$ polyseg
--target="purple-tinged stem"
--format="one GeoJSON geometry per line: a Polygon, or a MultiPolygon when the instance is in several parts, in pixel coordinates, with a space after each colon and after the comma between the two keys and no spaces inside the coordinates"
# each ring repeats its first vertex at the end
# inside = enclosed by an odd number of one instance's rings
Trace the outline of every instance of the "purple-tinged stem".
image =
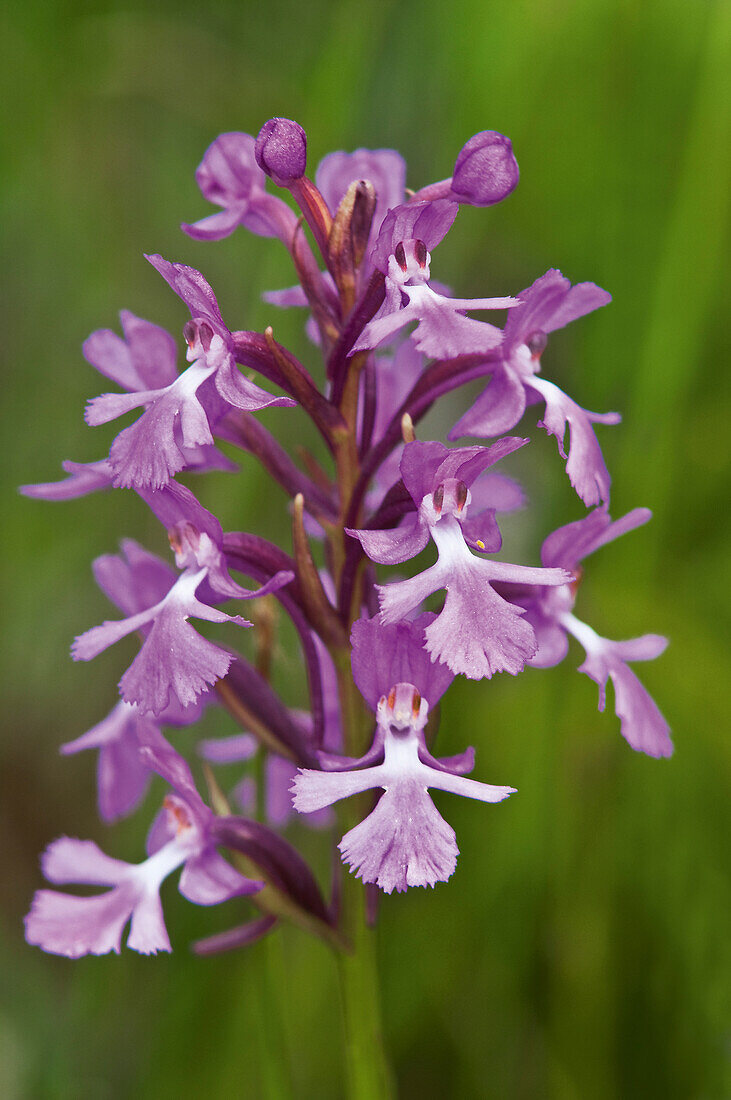
{"type": "Polygon", "coordinates": [[[337,510],[333,500],[306,474],[294,462],[274,437],[252,413],[236,412],[228,416],[217,426],[216,433],[218,437],[239,447],[258,458],[262,465],[292,498],[302,492],[308,510],[315,518],[331,522],[336,518],[337,510]]]}
{"type": "Polygon", "coordinates": [[[413,423],[419,422],[439,397],[493,371],[496,361],[487,357],[470,355],[437,362],[428,368],[414,386],[392,418],[382,437],[363,459],[359,478],[352,495],[350,508],[346,518],[346,526],[355,526],[359,509],[371,478],[380,465],[402,439],[402,421],[404,414],[409,413],[413,423]]]}
{"type": "Polygon", "coordinates": [[[347,320],[330,354],[327,365],[327,372],[332,384],[331,400],[337,405],[340,401],[349,365],[348,355],[360,334],[381,306],[385,296],[385,279],[381,271],[375,271],[371,277],[370,281],[347,320]]]}
{"type": "Polygon", "coordinates": [[[257,371],[281,388],[298,402],[308,414],[330,448],[334,450],[334,438],[345,430],[342,418],[335,407],[320,393],[309,373],[290,351],[286,350],[273,339],[270,329],[265,335],[246,331],[233,333],[236,361],[257,371]]]}
{"type": "MultiPolygon", "coordinates": [[[[321,744],[324,733],[324,708],[320,665],[311,628],[300,604],[296,584],[290,584],[274,593],[292,621],[299,636],[304,658],[308,681],[313,727],[314,744],[321,744]]],[[[224,535],[223,547],[229,566],[257,580],[268,579],[283,568],[294,571],[294,560],[277,547],[263,539],[246,533],[237,532],[224,535]],[[280,565],[283,561],[289,563],[285,566],[280,565]]]]}
{"type": "Polygon", "coordinates": [[[359,448],[361,455],[367,453],[371,446],[375,422],[377,402],[377,383],[374,356],[368,356],[362,373],[363,381],[362,388],[363,408],[359,448]]]}

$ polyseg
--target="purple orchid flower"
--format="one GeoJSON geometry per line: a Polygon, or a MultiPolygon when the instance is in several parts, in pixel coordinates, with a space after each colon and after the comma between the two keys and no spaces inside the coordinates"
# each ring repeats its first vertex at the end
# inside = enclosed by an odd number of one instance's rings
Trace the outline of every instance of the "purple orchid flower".
{"type": "Polygon", "coordinates": [[[257,163],[255,156],[255,138],[247,133],[229,132],[221,135],[209,146],[196,172],[196,180],[205,199],[222,207],[221,211],[192,224],[182,224],[181,229],[194,239],[204,241],[220,240],[230,235],[240,225],[257,235],[267,237],[278,237],[289,246],[297,224],[297,218],[291,209],[281,199],[265,192],[266,176],[257,163]]]}
{"type": "Polygon", "coordinates": [[[427,791],[432,787],[486,802],[499,802],[516,789],[479,783],[464,776],[474,766],[474,751],[470,749],[456,757],[441,760],[431,755],[423,738],[430,705],[434,707],[454,677],[447,668],[432,663],[424,648],[424,635],[435,616],[426,613],[414,621],[385,627],[375,619],[354,623],[352,660],[354,679],[369,705],[376,710],[377,731],[370,751],[357,761],[323,757],[323,763],[338,770],[320,771],[301,769],[293,784],[293,804],[299,812],[310,813],[351,795],[381,787],[385,790],[373,811],[343,837],[338,846],[344,859],[364,882],[376,884],[387,893],[406,890],[410,886],[432,886],[451,877],[459,854],[453,829],[442,819],[427,791]]]}
{"type": "Polygon", "coordinates": [[[74,883],[112,887],[107,893],[83,897],[45,889],[37,891],[25,920],[26,940],[48,952],[74,958],[120,951],[123,929],[131,922],[126,946],[146,955],[171,950],[159,895],[161,884],[172,872],[183,866],[178,890],[195,905],[214,905],[234,897],[255,893],[265,884],[244,877],[217,853],[212,831],[215,815],[202,803],[186,764],[159,734],[140,751],[147,764],[174,784],[177,792],[168,794],[147,838],[148,859],[137,865],[108,857],[94,842],[62,837],[48,846],[41,860],[45,877],[56,885],[74,883]]]}
{"type": "Polygon", "coordinates": [[[470,486],[486,468],[525,444],[526,439],[504,438],[491,446],[449,449],[437,442],[413,442],[405,446],[400,468],[403,482],[418,510],[413,517],[394,530],[348,530],[349,534],[358,539],[369,558],[384,565],[402,563],[422,552],[431,537],[440,555],[436,564],[412,578],[377,587],[384,626],[402,619],[434,592],[446,588],[445,606],[425,632],[426,647],[433,660],[445,663],[452,671],[476,680],[504,670],[516,675],[537,649],[533,629],[521,609],[501,598],[492,585],[498,581],[519,581],[527,584],[562,585],[574,579],[564,568],[534,568],[477,558],[471,551],[497,553],[502,544],[493,508],[467,516],[472,497],[470,486]]]}
{"type": "Polygon", "coordinates": [[[184,328],[190,366],[170,381],[170,365],[174,366],[174,342],[166,332],[144,321],[134,327],[134,337],[127,334],[128,346],[107,329],[93,333],[84,346],[84,354],[98,369],[129,389],[129,394],[103,394],[87,404],[86,419],[91,426],[106,423],[137,407],[145,406],[145,411],[136,422],[120,432],[109,450],[115,486],[158,489],[168,484],[173,475],[186,467],[188,449],[213,446],[212,430],[219,418],[232,408],[254,411],[274,405],[295,405],[291,398],[271,396],[247,379],[235,366],[233,337],[223,322],[214,293],[202,275],[191,267],[166,261],[160,255],[147,257],[189,308],[193,319],[184,328]],[[142,362],[153,364],[158,374],[152,387],[149,371],[140,372],[142,362]]]}
{"type": "MultiPolygon", "coordinates": [[[[127,311],[121,311],[120,316],[124,339],[110,330],[96,330],[84,343],[83,352],[88,362],[131,394],[150,393],[174,386],[178,380],[176,342],[164,329],[127,311]]],[[[95,489],[121,484],[116,462],[110,455],[110,460],[85,465],[68,463],[62,465],[72,475],[64,483],[37,487],[48,499],[67,499],[95,489]]],[[[174,433],[177,469],[236,469],[213,445],[213,440],[196,443],[176,427],[174,433]]],[[[125,400],[121,395],[106,395],[89,403],[104,410],[106,397],[125,400]]],[[[117,456],[125,447],[115,443],[117,456]]]]}
{"type": "Polygon", "coordinates": [[[119,682],[123,700],[137,705],[142,713],[161,714],[174,698],[182,707],[189,706],[210,685],[227,673],[233,655],[201,637],[187,621],[191,617],[217,623],[232,622],[244,627],[252,625],[240,616],[232,616],[209,605],[228,599],[251,599],[276,591],[293,578],[290,572],[280,572],[255,592],[243,588],[229,576],[222,550],[223,534],[216,519],[198,504],[190,491],[174,483],[168,489],[149,494],[150,505],[167,528],[180,575],[130,539],[121,544],[126,559],[108,554],[94,561],[94,574],[101,588],[128,616],[120,621],[107,621],[77,637],[71,649],[74,660],[89,660],[125,636],[141,629],[145,636],[140,652],[119,682]]]}
{"type": "MultiPolygon", "coordinates": [[[[584,648],[586,656],[579,670],[595,680],[599,688],[599,710],[604,711],[607,680],[612,679],[615,693],[615,711],[621,722],[621,732],[632,748],[655,757],[668,757],[674,752],[668,725],[654,701],[627,664],[628,661],[652,660],[663,652],[669,642],[662,636],[650,633],[628,641],[617,642],[602,637],[573,614],[578,587],[578,581],[555,588],[513,589],[510,597],[523,607],[536,635],[538,650],[528,663],[536,667],[551,667],[561,662],[568,652],[568,635],[573,636],[584,648]]],[[[580,574],[579,563],[598,548],[645,523],[651,518],[651,511],[637,507],[619,520],[612,521],[605,506],[600,506],[584,518],[554,531],[544,542],[541,555],[543,564],[551,567],[562,566],[580,574]]]]}
{"type": "Polygon", "coordinates": [[[571,483],[584,503],[589,507],[609,500],[610,478],[592,424],[617,424],[621,419],[618,413],[597,414],[581,408],[553,383],[538,376],[542,354],[547,344],[547,334],[608,303],[612,296],[591,282],[572,285],[559,271],[551,269],[519,295],[520,308],[509,314],[497,363],[486,388],[474,404],[459,420],[447,437],[452,441],[468,435],[483,437],[498,435],[513,428],[521,419],[527,403],[537,400],[545,403],[544,419],[539,423],[556,439],[561,457],[566,460],[564,441],[567,425],[571,434],[566,468],[571,483]]]}
{"type": "Polygon", "coordinates": [[[519,300],[511,297],[475,299],[457,299],[444,296],[429,285],[431,250],[442,240],[451,227],[458,210],[457,204],[444,199],[433,202],[413,202],[390,210],[383,221],[372,257],[374,265],[385,275],[386,297],[378,312],[363,330],[351,353],[375,348],[389,341],[409,323],[416,321],[417,327],[412,335],[416,348],[426,355],[437,358],[447,358],[470,353],[485,353],[498,346],[502,339],[502,331],[494,326],[465,316],[464,310],[501,309],[519,305],[519,300]]]}
{"type": "Polygon", "coordinates": [[[205,693],[193,704],[183,708],[174,700],[156,719],[148,714],[142,714],[137,706],[120,700],[107,717],[79,737],[62,745],[60,750],[63,755],[71,755],[87,749],[98,749],[97,776],[98,808],[103,821],[111,823],[130,814],[145,797],[151,777],[150,770],[141,758],[139,752],[141,744],[152,743],[159,734],[161,725],[188,726],[199,719],[209,694],[205,693]]]}

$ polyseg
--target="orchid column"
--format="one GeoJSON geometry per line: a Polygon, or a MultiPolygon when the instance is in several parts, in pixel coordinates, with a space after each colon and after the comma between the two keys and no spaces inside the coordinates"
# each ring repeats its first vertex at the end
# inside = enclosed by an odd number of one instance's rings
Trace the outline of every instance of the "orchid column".
{"type": "Polygon", "coordinates": [[[193,945],[202,954],[242,947],[289,922],[327,942],[340,958],[350,1096],[383,1097],[393,1088],[380,1032],[373,934],[380,895],[446,882],[457,869],[458,839],[431,800],[430,788],[493,804],[515,793],[515,787],[474,778],[474,748],[450,757],[436,755],[440,700],[457,675],[476,681],[559,663],[573,635],[586,650],[581,670],[598,682],[600,709],[611,678],[622,734],[632,748],[659,757],[672,753],[667,723],[626,662],[659,656],[667,641],[654,633],[626,642],[608,641],[574,614],[582,560],[596,549],[650,519],[642,507],[613,523],[608,513],[610,479],[594,426],[617,424],[617,413],[588,413],[541,373],[548,334],[610,301],[607,292],[551,270],[520,293],[488,298],[455,297],[439,281],[434,254],[464,205],[493,206],[515,189],[519,171],[508,139],[490,130],[473,136],[458,154],[452,176],[414,192],[406,190],[406,165],[395,150],[332,152],[308,179],[305,135],[296,122],[272,118],[258,134],[224,133],[207,151],[196,175],[203,194],[221,210],[182,229],[197,240],[217,241],[242,228],[279,241],[291,258],[298,285],[264,295],[273,309],[303,307],[314,364],[310,369],[266,331],[250,332],[239,318],[224,320],[213,290],[197,269],[153,255],[146,257],[188,309],[180,325],[188,366],[178,374],[176,339],[151,322],[122,311],[122,335],[99,329],[83,345],[87,362],[125,392],[104,393],[88,402],[85,420],[95,429],[140,409],[95,462],[63,462],[66,480],[23,488],[28,496],[59,501],[101,490],[132,489],[160,523],[176,567],[129,539],[93,564],[96,581],[123,616],[81,631],[72,646],[73,659],[87,661],[133,632],[141,649],[119,681],[120,697],[106,719],[60,748],[65,754],[97,749],[98,803],[103,820],[113,821],[143,806],[152,773],[170,787],[150,828],[147,859],[134,864],[107,856],[93,841],[60,838],[43,855],[43,871],[52,884],[95,884],[109,889],[90,897],[40,889],[25,920],[28,942],[70,957],[119,951],[128,924],[127,946],[146,955],[171,948],[158,895],[161,880],[181,867],[180,892],[197,905],[230,901],[243,910],[234,928],[193,945]],[[503,468],[529,438],[506,435],[536,402],[545,408],[541,424],[554,437],[584,515],[544,539],[541,564],[502,561],[501,516],[526,505],[523,489],[503,468]],[[290,498],[291,546],[279,547],[255,532],[227,532],[178,476],[237,470],[228,452],[251,455],[290,498]],[[493,441],[453,447],[416,437],[422,418],[444,395],[481,378],[486,388],[447,436],[493,441]],[[274,604],[293,624],[306,674],[307,698],[282,697],[272,686],[274,604]],[[196,724],[209,706],[223,706],[237,725],[230,737],[196,745],[207,793],[162,729],[196,724]],[[282,831],[294,817],[319,829],[337,859],[331,882],[322,884],[282,831]],[[312,421],[323,443],[326,463],[295,445],[302,416],[312,421]],[[258,415],[271,406],[288,408],[287,440],[275,439],[258,415]],[[241,783],[224,792],[214,767],[241,764],[241,783]],[[210,623],[222,628],[215,642],[205,635],[210,623]]]}

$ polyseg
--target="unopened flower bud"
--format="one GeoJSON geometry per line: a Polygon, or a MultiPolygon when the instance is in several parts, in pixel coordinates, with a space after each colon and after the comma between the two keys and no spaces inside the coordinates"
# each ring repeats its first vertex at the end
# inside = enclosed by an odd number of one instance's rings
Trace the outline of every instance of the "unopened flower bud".
{"type": "Polygon", "coordinates": [[[461,202],[477,206],[488,206],[499,202],[514,190],[519,180],[519,169],[508,138],[497,132],[488,130],[476,134],[464,145],[457,158],[451,185],[452,197],[461,202]]]}
{"type": "Polygon", "coordinates": [[[307,147],[306,133],[298,123],[284,118],[274,118],[267,121],[261,129],[255,142],[255,158],[260,168],[280,186],[287,186],[304,175],[306,165],[307,147]]]}
{"type": "Polygon", "coordinates": [[[360,264],[366,251],[368,245],[372,223],[376,208],[377,194],[374,185],[368,180],[359,180],[355,185],[355,189],[350,227],[354,261],[356,265],[360,264]]]}

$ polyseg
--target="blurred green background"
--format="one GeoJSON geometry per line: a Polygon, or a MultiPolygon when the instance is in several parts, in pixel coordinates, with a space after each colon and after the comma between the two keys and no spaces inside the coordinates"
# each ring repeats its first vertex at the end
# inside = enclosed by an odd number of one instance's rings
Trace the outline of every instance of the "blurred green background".
{"type": "MultiPolygon", "coordinates": [[[[105,387],[79,354],[82,339],[127,307],[179,333],[187,313],[141,256],[147,250],[200,267],[214,286],[231,328],[269,324],[314,361],[300,335],[301,317],[274,316],[258,293],[293,281],[282,248],[242,233],[213,246],[191,242],[176,227],[212,211],[198,193],[192,173],[208,143],[222,130],[255,131],[271,115],[295,117],[310,134],[310,169],[330,149],[393,146],[405,153],[412,188],[448,175],[459,146],[477,129],[496,128],[512,137],[523,175],[517,193],[492,211],[463,210],[432,271],[461,295],[514,293],[552,266],[610,289],[614,304],[553,338],[543,369],[588,409],[623,411],[623,426],[599,431],[614,481],[613,514],[648,504],[655,521],[592,558],[576,612],[610,638],[662,631],[673,643],[661,660],[637,669],[673,725],[677,755],[660,763],[629,751],[612,712],[597,714],[595,685],[576,674],[578,648],[559,669],[455,686],[443,705],[442,750],[478,746],[477,779],[516,785],[519,794],[495,809],[455,799],[441,805],[457,833],[462,855],[450,885],[384,899],[378,935],[386,1028],[402,1096],[716,1100],[730,1095],[728,784],[726,597],[727,296],[730,7],[724,0],[491,0],[274,3],[119,3],[15,0],[3,16],[3,269],[4,609],[3,868],[0,1006],[0,1096],[62,1100],[132,1097],[336,1097],[342,1096],[341,1031],[334,965],[325,948],[290,930],[239,954],[198,961],[186,945],[239,916],[189,906],[169,882],[163,893],[174,955],[60,961],[23,944],[20,921],[40,880],[38,853],[58,833],[96,838],[111,854],[137,861],[156,797],[131,820],[108,830],[95,819],[93,754],[60,760],[56,750],[110,710],[123,656],[120,646],[89,666],[70,662],[68,642],[110,611],[91,580],[89,561],[130,534],[164,555],[162,536],[133,493],[100,494],[61,506],[19,499],[17,484],[56,478],[62,458],[101,458],[114,432],[83,426],[83,403],[105,387]]],[[[550,441],[540,431],[513,469],[524,476],[534,507],[505,525],[508,543],[534,561],[545,532],[582,514],[550,441]]],[[[226,524],[288,539],[284,504],[245,457],[241,477],[214,474],[196,487],[226,524]]],[[[324,836],[291,832],[326,870],[324,836]]],[[[226,716],[210,714],[206,733],[234,732],[226,716]]],[[[292,675],[296,661],[284,652],[279,676],[292,675]]]]}

